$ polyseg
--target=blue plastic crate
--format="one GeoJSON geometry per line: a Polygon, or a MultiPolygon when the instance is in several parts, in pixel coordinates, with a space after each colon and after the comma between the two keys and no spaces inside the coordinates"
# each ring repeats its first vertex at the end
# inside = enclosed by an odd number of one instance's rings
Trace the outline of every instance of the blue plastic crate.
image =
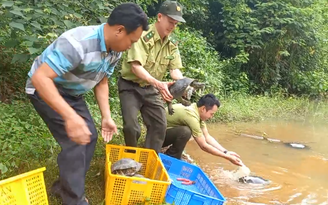
{"type": "Polygon", "coordinates": [[[165,167],[172,181],[172,182],[167,191],[165,199],[167,203],[173,203],[173,201],[175,205],[222,205],[226,200],[216,187],[200,167],[196,166],[161,153],[158,154],[165,167]],[[181,181],[177,181],[177,178],[184,178],[196,181],[196,183],[192,185],[185,185],[181,184],[181,181]]]}

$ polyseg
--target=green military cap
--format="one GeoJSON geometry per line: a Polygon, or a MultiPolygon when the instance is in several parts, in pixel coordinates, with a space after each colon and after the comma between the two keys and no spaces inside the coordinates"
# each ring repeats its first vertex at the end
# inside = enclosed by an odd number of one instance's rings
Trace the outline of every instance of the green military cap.
{"type": "Polygon", "coordinates": [[[159,13],[161,13],[170,17],[177,21],[182,22],[186,22],[182,16],[182,8],[180,4],[176,1],[172,1],[168,0],[163,2],[159,10],[159,13]]]}

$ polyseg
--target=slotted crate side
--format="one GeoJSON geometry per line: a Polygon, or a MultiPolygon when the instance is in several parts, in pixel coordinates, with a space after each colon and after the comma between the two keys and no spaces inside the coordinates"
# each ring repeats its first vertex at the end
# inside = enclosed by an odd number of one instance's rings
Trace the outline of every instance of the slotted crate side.
{"type": "Polygon", "coordinates": [[[46,205],[47,197],[44,181],[43,174],[39,174],[35,174],[35,175],[25,179],[24,178],[26,187],[27,188],[28,198],[31,205],[46,205]]]}
{"type": "Polygon", "coordinates": [[[161,153],[159,153],[159,156],[164,166],[168,173],[170,173],[178,175],[184,178],[189,178],[187,179],[196,178],[196,175],[200,172],[200,168],[195,166],[190,166],[190,164],[186,163],[182,163],[183,161],[174,160],[175,158],[170,157],[161,153]]]}
{"type": "Polygon", "coordinates": [[[144,151],[141,151],[139,155],[139,159],[138,161],[143,164],[141,168],[140,174],[144,175],[145,177],[153,179],[151,173],[152,171],[150,165],[149,167],[150,163],[150,159],[151,161],[154,156],[150,154],[152,154],[152,153],[144,151]]]}
{"type": "Polygon", "coordinates": [[[165,198],[167,203],[173,203],[176,205],[192,205],[196,204],[207,205],[223,205],[225,201],[226,200],[220,199],[216,199],[202,195],[203,194],[198,194],[194,192],[190,191],[186,189],[182,189],[178,187],[173,184],[172,183],[167,193],[165,198]]]}
{"type": "Polygon", "coordinates": [[[161,203],[165,198],[168,187],[170,183],[168,174],[164,166],[154,150],[124,146],[112,145],[106,145],[105,184],[105,197],[106,205],[133,205],[137,203],[144,202],[146,198],[150,198],[151,203],[161,203]],[[133,177],[128,177],[119,175],[111,174],[111,164],[122,158],[131,158],[143,164],[141,171],[139,173],[150,179],[133,177]]]}
{"type": "Polygon", "coordinates": [[[161,153],[160,152],[159,156],[164,165],[168,172],[170,177],[175,179],[178,177],[190,179],[197,181],[194,185],[198,191],[190,191],[177,186],[173,182],[170,186],[166,195],[167,202],[171,203],[174,201],[176,205],[193,204],[197,204],[203,202],[204,204],[219,205],[223,204],[225,202],[225,198],[223,196],[215,186],[204,172],[199,167],[166,155],[161,153]]]}
{"type": "MultiPolygon", "coordinates": [[[[162,202],[165,198],[165,196],[169,182],[163,182],[141,178],[121,176],[108,173],[108,177],[106,183],[106,205],[135,205],[136,202],[144,202],[149,197],[152,203],[158,203],[162,202]]],[[[107,162],[107,170],[111,171],[110,170],[111,162],[107,162]]]]}
{"type": "Polygon", "coordinates": [[[151,152],[153,153],[149,153],[149,156],[147,161],[146,172],[146,177],[149,178],[156,180],[162,180],[167,181],[168,179],[162,177],[164,177],[163,175],[165,172],[166,171],[164,166],[162,165],[161,161],[158,157],[155,152],[151,152]]]}
{"type": "Polygon", "coordinates": [[[45,169],[44,167],[22,174],[18,175],[2,181],[0,181],[0,204],[3,205],[48,205],[48,199],[45,187],[43,172],[45,169]]]}

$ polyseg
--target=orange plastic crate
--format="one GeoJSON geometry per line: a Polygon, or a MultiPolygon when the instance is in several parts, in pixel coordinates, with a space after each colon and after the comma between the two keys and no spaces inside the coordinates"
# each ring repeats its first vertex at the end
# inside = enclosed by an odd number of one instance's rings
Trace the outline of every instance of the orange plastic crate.
{"type": "Polygon", "coordinates": [[[106,205],[134,205],[149,200],[147,204],[161,204],[165,199],[165,195],[168,188],[171,183],[169,176],[165,168],[160,159],[154,150],[132,147],[113,145],[107,144],[106,147],[105,181],[105,197],[106,205]],[[137,172],[147,178],[131,177],[116,175],[111,173],[111,164],[123,158],[130,158],[142,163],[141,171],[137,172]]]}
{"type": "Polygon", "coordinates": [[[44,167],[32,171],[15,176],[4,180],[0,181],[0,205],[48,205],[48,200],[44,180],[43,173],[46,169],[44,167]]]}

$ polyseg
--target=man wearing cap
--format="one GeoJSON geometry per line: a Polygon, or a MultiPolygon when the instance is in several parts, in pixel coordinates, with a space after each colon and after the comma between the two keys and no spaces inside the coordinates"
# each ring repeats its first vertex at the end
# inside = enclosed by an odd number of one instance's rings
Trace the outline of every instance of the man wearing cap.
{"type": "Polygon", "coordinates": [[[127,51],[122,63],[121,75],[118,81],[118,86],[121,108],[123,119],[123,128],[125,143],[128,146],[136,147],[141,133],[138,121],[138,112],[140,112],[147,129],[145,144],[146,148],[154,149],[158,153],[162,146],[164,139],[167,125],[164,104],[161,95],[165,101],[171,101],[173,97],[167,88],[174,82],[163,82],[162,80],[167,71],[170,70],[170,75],[173,80],[177,80],[184,77],[179,69],[183,67],[179,53],[177,41],[170,35],[179,22],[185,22],[182,16],[182,9],[180,4],[174,1],[164,1],[160,7],[156,22],[150,26],[148,31],[144,31],[140,39],[127,51]]]}

